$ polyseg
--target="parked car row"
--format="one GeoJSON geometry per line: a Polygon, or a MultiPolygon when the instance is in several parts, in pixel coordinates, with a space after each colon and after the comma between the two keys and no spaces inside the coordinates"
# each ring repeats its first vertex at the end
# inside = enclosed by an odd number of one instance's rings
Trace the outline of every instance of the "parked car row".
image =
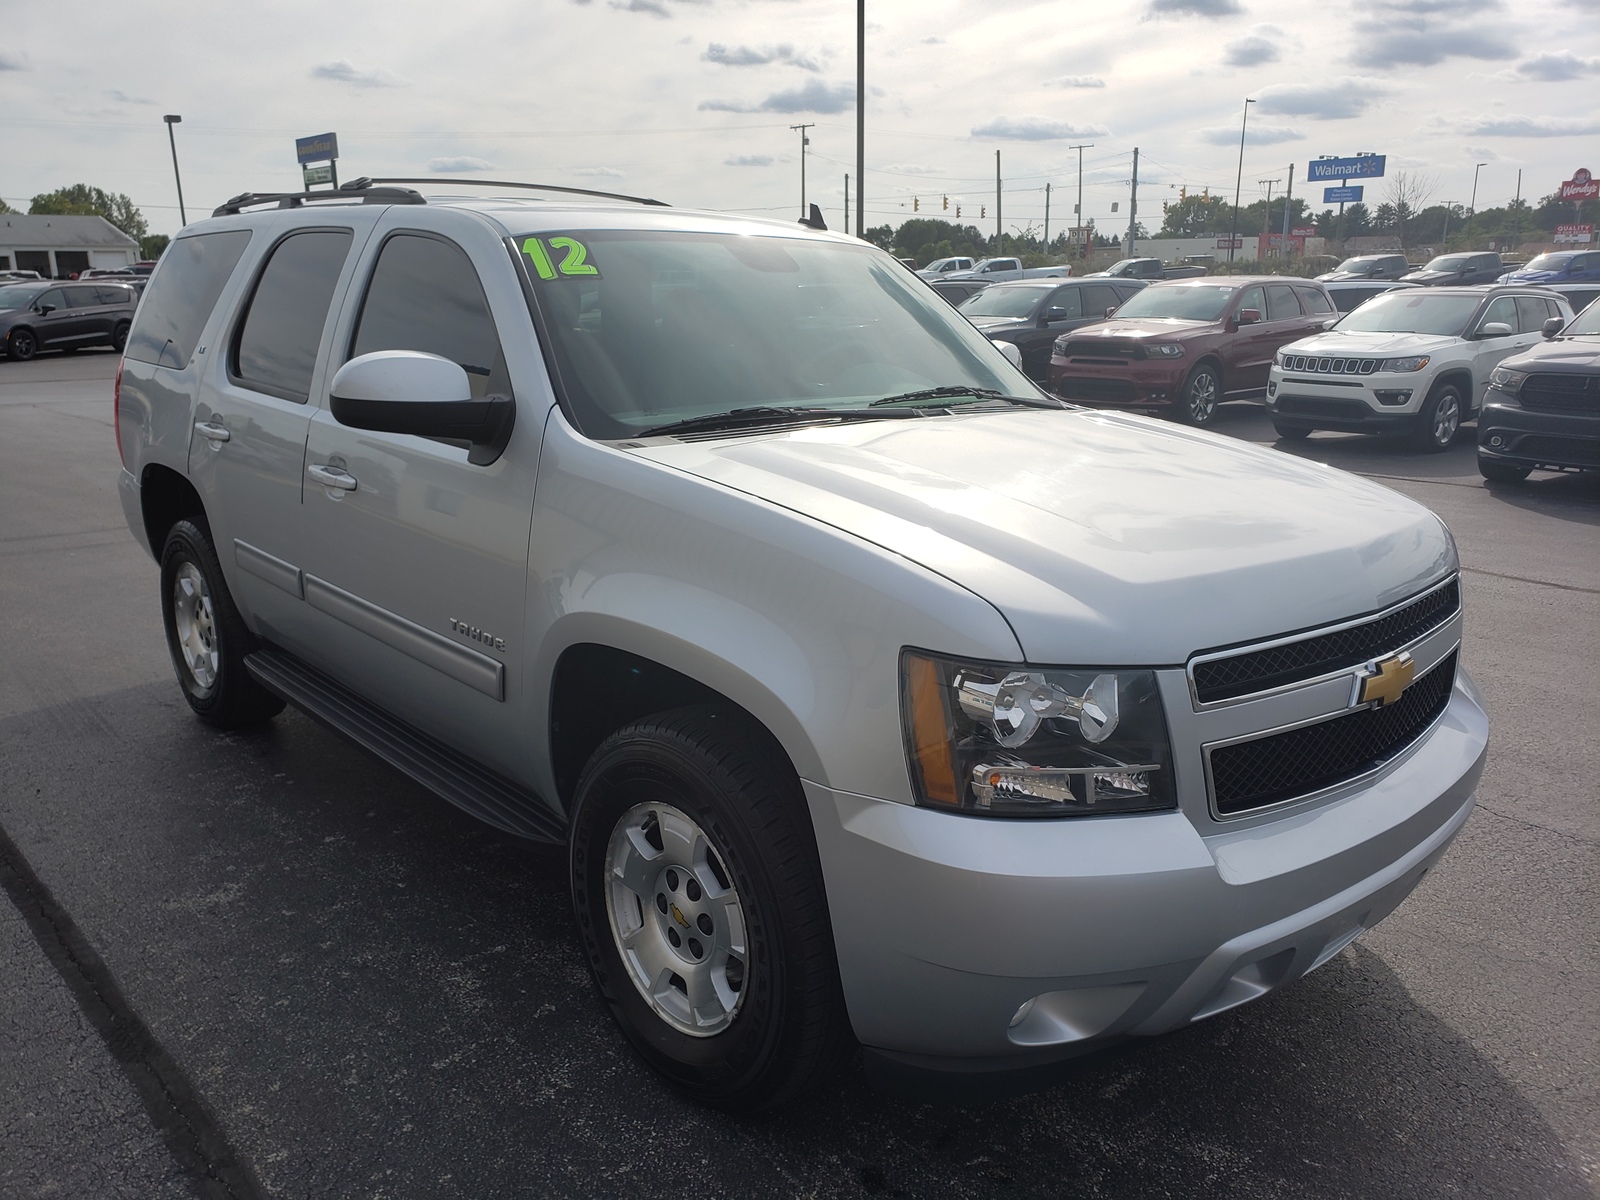
{"type": "Polygon", "coordinates": [[[83,347],[104,345],[122,351],[139,301],[134,289],[126,284],[105,282],[76,283],[20,282],[0,284],[0,346],[11,361],[27,361],[44,348],[71,352],[83,347]]]}

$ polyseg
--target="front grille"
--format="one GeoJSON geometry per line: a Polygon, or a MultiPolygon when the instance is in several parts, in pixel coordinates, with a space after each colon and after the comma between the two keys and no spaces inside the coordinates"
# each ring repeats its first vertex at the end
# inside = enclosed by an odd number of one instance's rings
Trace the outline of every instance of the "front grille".
{"type": "Polygon", "coordinates": [[[1068,377],[1057,381],[1056,392],[1061,397],[1074,400],[1116,402],[1133,400],[1135,392],[1134,385],[1128,380],[1068,377]]]}
{"type": "Polygon", "coordinates": [[[1125,341],[1074,339],[1066,343],[1065,356],[1094,359],[1111,359],[1121,361],[1145,359],[1146,355],[1142,343],[1125,341]]]}
{"type": "Polygon", "coordinates": [[[1399,700],[1381,708],[1360,710],[1316,724],[1214,749],[1209,753],[1215,809],[1220,816],[1236,815],[1320,791],[1373,770],[1396,756],[1425,732],[1447,706],[1455,678],[1457,655],[1453,652],[1405,691],[1399,700]]]}
{"type": "Polygon", "coordinates": [[[1538,410],[1600,414],[1600,374],[1569,374],[1541,373],[1528,376],[1517,396],[1523,407],[1538,410]]]}
{"type": "Polygon", "coordinates": [[[1510,455],[1518,458],[1569,466],[1591,467],[1600,465],[1600,439],[1586,438],[1573,438],[1537,435],[1527,435],[1516,439],[1509,449],[1510,455]]]}
{"type": "Polygon", "coordinates": [[[1369,375],[1376,372],[1380,360],[1373,358],[1324,357],[1300,355],[1285,355],[1282,359],[1283,370],[1309,373],[1359,375],[1369,375]]]}
{"type": "Polygon", "coordinates": [[[1329,397],[1314,397],[1280,393],[1274,405],[1279,413],[1314,417],[1333,418],[1343,420],[1359,421],[1367,419],[1372,412],[1365,402],[1353,398],[1329,397]]]}
{"type": "Polygon", "coordinates": [[[1460,605],[1459,582],[1455,579],[1394,611],[1357,625],[1266,648],[1195,662],[1191,670],[1196,699],[1203,704],[1232,699],[1332,673],[1391,653],[1431,631],[1455,614],[1460,605]]]}

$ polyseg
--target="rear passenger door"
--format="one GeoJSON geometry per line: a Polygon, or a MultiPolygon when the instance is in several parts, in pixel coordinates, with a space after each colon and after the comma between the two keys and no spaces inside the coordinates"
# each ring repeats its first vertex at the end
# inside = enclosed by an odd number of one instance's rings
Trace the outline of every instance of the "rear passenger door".
{"type": "Polygon", "coordinates": [[[300,545],[303,465],[313,386],[321,380],[318,357],[329,335],[334,301],[348,285],[357,251],[370,234],[378,216],[372,210],[352,208],[329,213],[329,219],[316,225],[272,223],[254,235],[270,242],[247,260],[249,276],[210,351],[201,381],[189,457],[189,475],[205,501],[215,545],[236,601],[258,633],[291,648],[302,647],[305,620],[300,545]]]}
{"type": "Polygon", "coordinates": [[[303,568],[315,663],[376,704],[510,776],[527,779],[525,730],[520,727],[526,645],[522,637],[537,447],[550,397],[528,311],[505,245],[484,224],[457,211],[396,209],[375,243],[341,319],[330,377],[343,362],[377,350],[413,350],[442,356],[466,370],[474,395],[512,395],[519,405],[510,445],[492,464],[473,464],[467,447],[420,436],[361,430],[340,425],[326,405],[330,381],[322,382],[307,449],[303,568]],[[523,363],[516,381],[508,363],[523,363]]]}

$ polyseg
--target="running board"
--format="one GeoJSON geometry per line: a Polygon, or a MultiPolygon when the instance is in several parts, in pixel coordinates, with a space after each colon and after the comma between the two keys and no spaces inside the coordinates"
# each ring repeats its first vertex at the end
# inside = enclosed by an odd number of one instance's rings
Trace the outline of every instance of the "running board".
{"type": "Polygon", "coordinates": [[[564,820],[531,791],[482,766],[452,748],[392,716],[286,652],[265,647],[245,657],[245,666],[259,683],[321,723],[355,742],[373,755],[475,817],[501,830],[540,842],[566,844],[564,820]]]}

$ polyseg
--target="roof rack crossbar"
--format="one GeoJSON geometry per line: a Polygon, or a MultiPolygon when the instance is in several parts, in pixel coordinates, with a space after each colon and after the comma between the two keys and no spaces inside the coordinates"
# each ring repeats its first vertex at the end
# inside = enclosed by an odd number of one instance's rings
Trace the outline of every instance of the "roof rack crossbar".
{"type": "Polygon", "coordinates": [[[243,193],[228,200],[213,211],[212,216],[237,215],[248,208],[271,204],[284,209],[301,207],[307,203],[333,200],[348,201],[359,199],[362,204],[426,204],[426,199],[410,188],[387,187],[350,190],[309,191],[298,193],[243,193]]]}
{"type": "Polygon", "coordinates": [[[508,181],[427,177],[388,177],[384,178],[359,178],[340,185],[340,191],[359,191],[370,188],[374,185],[410,184],[437,185],[441,184],[524,189],[612,199],[649,206],[670,207],[667,203],[656,199],[596,190],[554,185],[508,181]]]}

